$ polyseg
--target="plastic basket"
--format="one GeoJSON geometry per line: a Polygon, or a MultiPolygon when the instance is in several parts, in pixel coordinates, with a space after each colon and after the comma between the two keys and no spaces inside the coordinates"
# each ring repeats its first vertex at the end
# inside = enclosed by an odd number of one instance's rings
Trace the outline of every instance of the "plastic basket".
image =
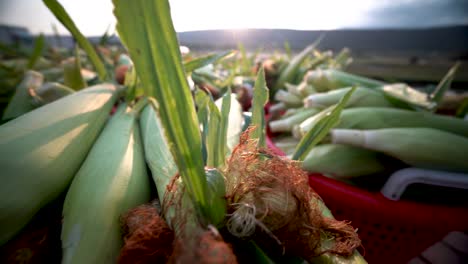
{"type": "MultiPolygon", "coordinates": [[[[321,197],[337,219],[351,221],[352,226],[357,228],[364,248],[361,252],[369,263],[405,263],[417,256],[428,247],[440,240],[451,231],[468,231],[468,208],[460,207],[449,207],[405,201],[393,201],[386,198],[378,192],[373,193],[318,174],[310,174],[309,179],[310,185],[321,197]]],[[[282,151],[275,147],[272,141],[267,139],[268,147],[278,154],[285,155],[282,151]]]]}

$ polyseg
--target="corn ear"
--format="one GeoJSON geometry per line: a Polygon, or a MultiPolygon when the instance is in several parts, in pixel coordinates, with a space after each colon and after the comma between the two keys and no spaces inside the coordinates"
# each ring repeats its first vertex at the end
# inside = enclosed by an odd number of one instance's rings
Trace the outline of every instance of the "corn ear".
{"type": "MultiPolygon", "coordinates": [[[[10,59],[1,61],[0,64],[6,67],[10,68],[15,71],[19,71],[20,72],[28,70],[29,59],[23,58],[19,58],[15,59],[10,59]]],[[[34,65],[34,70],[38,70],[38,71],[52,67],[53,67],[53,62],[41,56],[37,60],[34,65]]]]}
{"type": "Polygon", "coordinates": [[[299,89],[298,90],[299,86],[300,85],[289,84],[291,83],[285,83],[284,85],[288,93],[292,94],[299,97],[303,97],[303,95],[299,89]]]}
{"type": "Polygon", "coordinates": [[[436,102],[432,101],[429,94],[411,87],[404,83],[395,83],[382,86],[381,90],[385,95],[393,104],[403,108],[409,108],[419,110],[421,109],[426,110],[435,110],[437,106],[436,102]]]}
{"type": "Polygon", "coordinates": [[[48,82],[36,89],[29,89],[29,93],[31,97],[31,103],[38,107],[49,103],[59,99],[63,97],[74,93],[75,91],[59,83],[52,82],[48,82]]]}
{"type": "Polygon", "coordinates": [[[275,95],[275,100],[276,100],[283,103],[287,106],[289,106],[298,107],[303,105],[302,98],[297,95],[291,93],[284,90],[278,90],[275,95]]]}
{"type": "Polygon", "coordinates": [[[302,163],[302,169],[312,172],[316,172],[329,175],[335,178],[346,179],[378,173],[385,170],[384,166],[377,158],[377,152],[347,145],[333,144],[325,144],[314,147],[306,157],[302,163]]]}
{"type": "MultiPolygon", "coordinates": [[[[386,98],[384,94],[378,91],[369,88],[363,87],[358,87],[351,97],[346,106],[346,108],[355,107],[373,106],[378,107],[392,107],[395,106],[389,102],[386,98]]],[[[324,93],[319,93],[310,95],[304,99],[304,106],[307,107],[323,108],[328,107],[339,102],[339,100],[352,88],[350,87],[335,90],[324,93]]]]}
{"type": "MultiPolygon", "coordinates": [[[[163,203],[165,199],[167,189],[172,180],[178,172],[178,169],[170,150],[165,133],[166,133],[159,116],[159,114],[152,105],[148,105],[143,109],[139,122],[142,133],[145,156],[146,161],[152,173],[152,178],[156,186],[159,199],[163,203]]],[[[181,223],[177,216],[176,205],[172,204],[165,208],[164,217],[169,226],[178,234],[182,233],[184,228],[189,229],[194,229],[197,223],[194,213],[194,207],[187,192],[184,191],[180,207],[185,209],[185,222],[181,223]]],[[[179,178],[175,184],[182,187],[182,180],[179,178]]]]}
{"type": "Polygon", "coordinates": [[[303,81],[297,86],[297,91],[302,95],[300,96],[305,97],[311,94],[317,93],[317,92],[313,86],[309,84],[305,81],[303,81]]]}
{"type": "Polygon", "coordinates": [[[117,90],[113,85],[103,84],[84,90],[41,107],[0,126],[0,177],[3,181],[0,187],[0,246],[12,238],[34,215],[39,209],[57,197],[67,188],[108,118],[109,113],[117,97],[117,90]]]}
{"type": "Polygon", "coordinates": [[[178,170],[177,166],[171,153],[167,141],[164,129],[157,113],[151,104],[148,104],[142,111],[139,122],[142,135],[146,161],[152,173],[152,176],[156,186],[159,198],[163,200],[166,190],[166,186],[168,186],[172,178],[177,174],[178,170]]]}
{"type": "Polygon", "coordinates": [[[280,119],[286,119],[286,118],[291,116],[304,110],[306,108],[302,107],[298,107],[300,108],[291,108],[285,109],[285,112],[281,115],[280,119]]]}
{"type": "Polygon", "coordinates": [[[434,114],[426,112],[419,112],[407,110],[391,108],[369,107],[365,107],[361,108],[355,108],[345,109],[342,113],[337,128],[354,129],[376,129],[387,128],[410,127],[424,127],[437,129],[467,137],[468,137],[468,123],[462,119],[443,115],[434,114]]]}
{"type": "MultiPolygon", "coordinates": [[[[166,193],[169,185],[178,172],[177,166],[170,151],[165,134],[165,130],[162,124],[158,112],[149,104],[142,112],[140,119],[140,124],[144,144],[145,158],[152,173],[152,178],[156,185],[159,199],[164,203],[166,195],[174,195],[166,193]]],[[[196,213],[188,193],[184,192],[179,204],[170,203],[168,204],[163,204],[164,209],[164,216],[167,223],[177,234],[181,234],[185,230],[194,230],[199,227],[199,223],[196,219],[196,213]],[[179,208],[182,208],[184,212],[180,212],[179,208]]],[[[220,212],[216,219],[224,219],[225,214],[225,201],[224,197],[225,193],[224,180],[223,175],[214,169],[205,170],[209,190],[212,195],[210,207],[214,207],[220,204],[212,201],[222,199],[221,204],[224,208],[216,208],[215,212],[220,212]]],[[[176,188],[182,188],[183,183],[180,177],[175,183],[176,188]]]]}
{"type": "Polygon", "coordinates": [[[75,176],[66,196],[63,210],[62,243],[63,254],[62,263],[115,263],[123,243],[120,227],[120,215],[132,208],[149,201],[151,189],[150,179],[147,173],[137,120],[138,113],[128,108],[126,104],[122,104],[106,125],[93,146],[83,164],[75,176]]]}
{"type": "MultiPolygon", "coordinates": [[[[165,198],[167,189],[172,180],[178,172],[178,168],[172,155],[169,146],[166,136],[166,132],[163,126],[158,112],[155,110],[153,105],[149,104],[143,109],[139,122],[142,134],[145,156],[146,161],[151,171],[153,181],[156,185],[156,187],[160,201],[163,202],[165,198]]],[[[165,209],[165,219],[168,224],[176,233],[181,232],[181,227],[176,216],[176,211],[173,206],[165,209]]],[[[195,221],[196,221],[191,213],[194,209],[190,199],[185,191],[181,200],[181,207],[187,209],[186,215],[191,217],[185,224],[189,225],[185,228],[192,228],[195,221]]],[[[182,182],[181,179],[178,179],[176,184],[181,186],[182,182]]]]}
{"type": "Polygon", "coordinates": [[[387,128],[389,129],[367,130],[333,129],[331,133],[332,143],[350,145],[384,153],[400,160],[411,166],[423,168],[444,170],[451,171],[468,172],[468,164],[466,156],[466,151],[468,148],[468,139],[464,137],[443,131],[429,128],[387,128]]]}
{"type": "Polygon", "coordinates": [[[327,108],[314,115],[311,116],[306,119],[299,124],[293,126],[292,130],[292,134],[294,138],[298,139],[302,139],[303,136],[307,134],[307,132],[313,128],[322,118],[327,115],[334,106],[331,106],[327,108]]]}
{"type": "Polygon", "coordinates": [[[56,82],[63,78],[64,72],[64,68],[62,67],[53,67],[40,71],[40,73],[44,75],[45,81],[50,82],[56,82]]]}
{"type": "Polygon", "coordinates": [[[278,120],[272,121],[269,124],[270,130],[273,132],[291,132],[294,126],[299,124],[301,123],[308,118],[320,112],[321,111],[315,108],[307,108],[292,115],[286,118],[278,120]]]}
{"type": "Polygon", "coordinates": [[[41,86],[44,78],[40,73],[31,70],[26,72],[23,79],[16,89],[15,93],[9,103],[2,116],[2,120],[12,119],[24,114],[34,109],[35,107],[31,102],[31,98],[29,92],[30,89],[36,89],[41,86]]]}
{"type": "Polygon", "coordinates": [[[336,89],[355,85],[365,87],[372,88],[376,88],[385,85],[385,83],[377,80],[371,79],[337,70],[331,69],[321,70],[323,69],[316,69],[308,72],[304,78],[310,84],[314,87],[317,91],[322,92],[336,89]]]}
{"type": "Polygon", "coordinates": [[[283,151],[286,155],[287,156],[289,156],[293,154],[296,148],[296,147],[300,141],[297,139],[293,137],[285,137],[281,138],[273,138],[275,146],[283,151]]]}

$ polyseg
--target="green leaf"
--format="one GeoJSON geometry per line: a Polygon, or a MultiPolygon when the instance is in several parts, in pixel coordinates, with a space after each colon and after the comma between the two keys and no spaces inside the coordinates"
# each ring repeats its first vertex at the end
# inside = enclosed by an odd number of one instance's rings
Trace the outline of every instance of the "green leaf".
{"type": "MultiPolygon", "coordinates": [[[[226,135],[226,157],[230,156],[234,147],[238,145],[242,131],[244,122],[244,118],[242,112],[242,106],[236,98],[235,94],[231,94],[229,106],[230,106],[229,112],[223,107],[227,106],[223,102],[228,99],[225,96],[216,100],[215,103],[220,110],[222,114],[222,120],[225,120],[227,128],[226,135]],[[229,115],[226,118],[225,114],[229,115]]],[[[231,93],[231,89],[228,89],[227,93],[231,93]]]]}
{"type": "Polygon", "coordinates": [[[209,109],[208,124],[208,134],[206,139],[207,155],[207,166],[211,168],[216,168],[223,164],[224,160],[224,149],[225,141],[220,143],[221,134],[220,130],[221,122],[221,116],[220,112],[210,97],[210,99],[207,104],[209,109]]]}
{"type": "Polygon", "coordinates": [[[164,133],[164,128],[158,115],[157,105],[153,99],[146,105],[141,114],[139,123],[140,125],[145,152],[145,158],[151,171],[158,193],[160,199],[163,199],[165,193],[173,177],[177,174],[178,170],[176,164],[170,151],[170,148],[164,133]]]}
{"type": "Polygon", "coordinates": [[[76,45],[75,50],[75,57],[72,63],[70,61],[64,64],[64,85],[73,89],[77,91],[82,89],[86,87],[86,83],[82,76],[81,71],[81,65],[78,47],[76,45]]]}
{"type": "Polygon", "coordinates": [[[191,72],[197,69],[202,67],[216,62],[221,59],[232,55],[235,54],[235,51],[227,51],[225,52],[216,54],[212,54],[202,57],[194,59],[184,63],[185,71],[187,72],[191,72]]]}
{"type": "Polygon", "coordinates": [[[326,109],[323,113],[323,117],[319,119],[315,126],[310,130],[306,133],[297,146],[292,158],[294,160],[303,161],[313,147],[320,142],[339,121],[342,109],[343,109],[349,100],[352,94],[356,89],[355,85],[351,90],[344,95],[339,102],[339,103],[326,109]]]}
{"type": "Polygon", "coordinates": [[[134,67],[130,67],[132,68],[128,71],[127,71],[125,75],[124,84],[127,88],[125,94],[125,98],[127,102],[130,102],[134,100],[137,96],[137,92],[138,80],[136,72],[134,67]]]}
{"type": "Polygon", "coordinates": [[[103,46],[108,44],[109,38],[110,40],[111,34],[109,33],[110,31],[110,27],[111,25],[109,24],[106,30],[102,36],[101,37],[99,41],[99,45],[103,46]]]}
{"type": "Polygon", "coordinates": [[[462,102],[458,108],[456,112],[456,117],[463,118],[467,115],[468,115],[468,98],[465,98],[462,102]]]}
{"type": "Polygon", "coordinates": [[[211,211],[207,183],[204,167],[202,151],[201,136],[194,104],[184,70],[178,42],[172,21],[168,0],[137,0],[133,1],[113,0],[114,6],[114,13],[117,19],[117,29],[122,40],[129,52],[139,77],[145,90],[146,95],[154,98],[158,101],[161,120],[165,129],[168,141],[171,147],[171,151],[178,166],[186,190],[199,214],[201,222],[205,224],[214,220],[216,213],[211,211]]]}
{"type": "Polygon", "coordinates": [[[197,110],[197,115],[199,122],[200,125],[202,129],[202,151],[204,164],[206,164],[207,160],[207,153],[206,144],[208,132],[208,120],[209,114],[208,103],[210,99],[210,96],[200,89],[197,89],[195,93],[195,99],[198,111],[197,110]]]}
{"type": "Polygon", "coordinates": [[[87,54],[96,71],[97,71],[100,79],[106,81],[107,75],[106,69],[104,64],[98,55],[89,41],[79,30],[71,18],[61,4],[56,0],[42,0],[48,8],[54,15],[72,35],[81,47],[87,54]]]}
{"type": "Polygon", "coordinates": [[[210,206],[215,213],[212,219],[212,224],[216,226],[220,226],[225,218],[227,213],[227,203],[225,198],[226,194],[226,190],[224,178],[223,174],[217,169],[206,169],[205,171],[207,176],[208,188],[210,191],[210,202],[211,202],[210,206]]]}
{"type": "Polygon", "coordinates": [[[439,83],[435,89],[429,96],[430,100],[438,105],[444,96],[445,92],[449,89],[457,71],[459,66],[460,66],[460,62],[458,62],[453,66],[451,67],[447,73],[439,83]]]}
{"type": "Polygon", "coordinates": [[[39,37],[36,38],[34,45],[33,51],[29,59],[27,67],[28,69],[32,69],[42,54],[43,51],[45,46],[45,39],[43,34],[40,34],[39,37]]]}
{"type": "Polygon", "coordinates": [[[238,48],[240,51],[240,68],[241,66],[240,73],[242,74],[246,74],[250,72],[250,65],[246,50],[243,44],[242,43],[238,43],[238,48]]]}
{"type": "Polygon", "coordinates": [[[288,41],[285,41],[284,44],[285,53],[286,53],[288,59],[291,59],[292,57],[292,53],[290,45],[288,41]]]}
{"type": "Polygon", "coordinates": [[[222,163],[219,165],[224,165],[225,158],[228,151],[227,143],[227,139],[229,120],[230,113],[231,107],[231,89],[229,88],[227,92],[223,95],[222,100],[222,105],[220,114],[221,120],[220,125],[220,129],[218,134],[219,136],[219,150],[222,151],[218,154],[221,155],[222,153],[222,163]]]}
{"type": "Polygon", "coordinates": [[[282,71],[281,72],[275,85],[274,90],[275,91],[282,88],[286,82],[290,82],[291,83],[293,78],[294,78],[300,66],[304,61],[313,51],[316,48],[323,38],[322,34],[318,39],[308,46],[291,60],[284,70],[282,71]]]}
{"type": "Polygon", "coordinates": [[[269,90],[266,84],[264,71],[263,67],[260,67],[257,76],[255,83],[253,94],[252,111],[252,117],[251,126],[257,127],[252,134],[252,138],[258,139],[258,147],[265,147],[266,145],[265,136],[266,138],[266,123],[265,118],[264,107],[268,101],[269,90]]]}
{"type": "Polygon", "coordinates": [[[220,111],[211,97],[200,89],[196,91],[195,98],[198,108],[198,117],[203,128],[202,139],[206,148],[206,163],[209,168],[218,168],[224,165],[227,151],[227,130],[229,119],[229,115],[231,100],[231,94],[230,92],[224,95],[222,99],[223,105],[220,111]]]}
{"type": "Polygon", "coordinates": [[[63,47],[62,38],[61,38],[56,24],[54,23],[53,22],[51,26],[52,28],[53,33],[55,40],[55,44],[59,46],[59,47],[63,47]]]}

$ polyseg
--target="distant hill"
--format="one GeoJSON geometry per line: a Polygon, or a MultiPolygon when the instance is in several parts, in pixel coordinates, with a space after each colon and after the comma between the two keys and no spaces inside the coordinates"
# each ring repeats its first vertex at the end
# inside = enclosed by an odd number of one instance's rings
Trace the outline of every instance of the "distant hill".
{"type": "MultiPolygon", "coordinates": [[[[238,43],[242,43],[249,51],[261,47],[266,51],[271,51],[275,49],[282,49],[285,41],[289,42],[291,49],[298,52],[324,33],[325,37],[318,48],[323,49],[339,50],[344,47],[350,48],[354,54],[381,54],[389,55],[394,54],[409,56],[425,56],[429,54],[440,54],[454,58],[468,59],[468,26],[461,26],[421,29],[393,29],[371,30],[346,30],[312,31],[277,29],[249,29],[240,31],[224,30],[213,30],[182,32],[178,33],[180,44],[195,50],[209,50],[232,49],[237,48],[238,43]]],[[[65,36],[61,38],[61,45],[71,47],[74,42],[70,36],[65,36]]],[[[47,36],[49,43],[56,43],[57,39],[53,36],[47,36]]],[[[100,37],[90,37],[91,42],[97,42],[100,37]]],[[[110,42],[119,43],[119,38],[113,37],[110,42]]]]}
{"type": "Polygon", "coordinates": [[[355,53],[367,52],[384,53],[417,53],[413,55],[419,55],[418,53],[446,53],[463,56],[468,55],[468,26],[458,26],[453,27],[422,29],[394,29],[372,30],[343,30],[321,31],[306,31],[274,29],[252,29],[241,31],[218,30],[183,32],[179,34],[179,40],[181,44],[196,49],[217,49],[236,48],[238,43],[242,43],[246,48],[251,49],[262,47],[269,50],[283,47],[285,41],[288,41],[293,50],[299,50],[311,43],[322,34],[326,34],[319,47],[323,49],[328,49],[337,50],[347,46],[355,53]]]}

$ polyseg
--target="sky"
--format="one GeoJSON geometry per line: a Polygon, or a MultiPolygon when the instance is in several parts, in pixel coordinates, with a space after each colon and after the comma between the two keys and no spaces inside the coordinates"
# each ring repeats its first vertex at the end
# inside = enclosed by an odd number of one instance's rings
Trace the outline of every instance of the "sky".
{"type": "MultiPolygon", "coordinates": [[[[350,28],[417,28],[461,24],[468,25],[468,0],[289,0],[285,1],[267,0],[169,0],[175,29],[180,32],[185,31],[217,29],[274,28],[306,30],[326,30],[350,28]]],[[[52,24],[56,25],[60,33],[69,34],[53,16],[41,0],[0,0],[0,24],[18,25],[27,27],[32,33],[53,33],[52,24]]],[[[114,33],[115,21],[112,12],[112,0],[58,0],[68,12],[79,28],[85,35],[92,36],[102,35],[108,27],[114,33]]]]}

